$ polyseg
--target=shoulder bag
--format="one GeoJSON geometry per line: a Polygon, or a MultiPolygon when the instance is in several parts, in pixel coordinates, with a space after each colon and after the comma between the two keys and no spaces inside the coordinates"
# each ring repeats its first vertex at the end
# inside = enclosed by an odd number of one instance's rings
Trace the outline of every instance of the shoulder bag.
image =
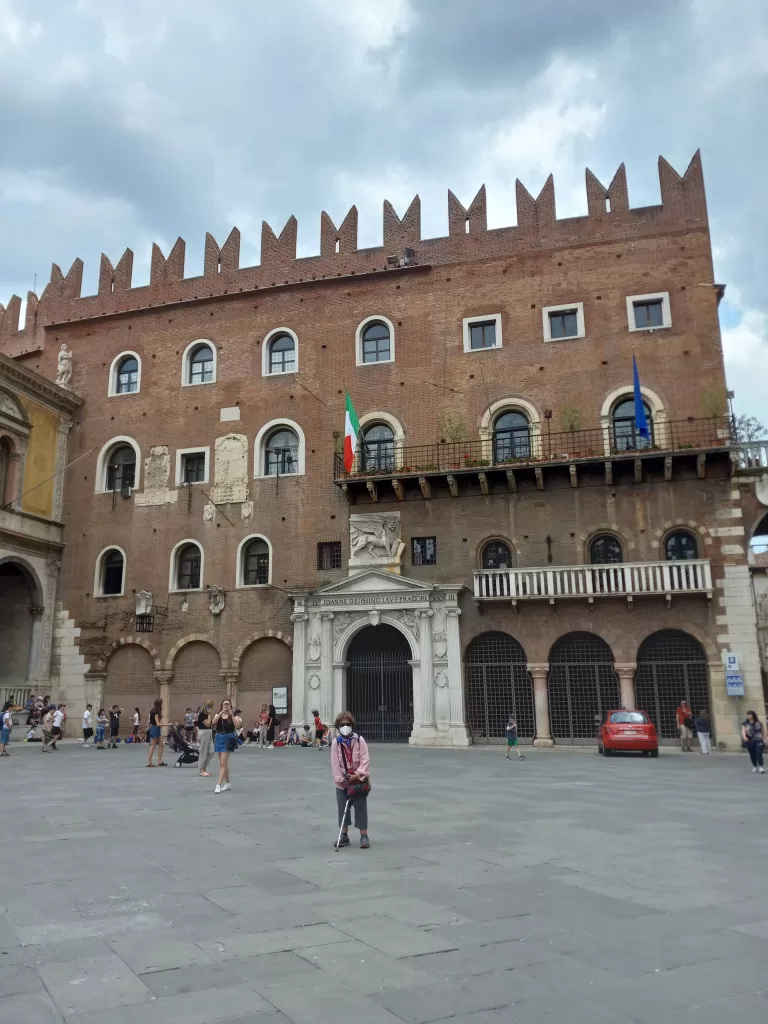
{"type": "MultiPolygon", "coordinates": [[[[349,798],[353,799],[360,796],[367,797],[371,790],[370,778],[366,777],[364,781],[359,781],[351,782],[347,780],[346,790],[349,798]]],[[[350,771],[352,771],[352,761],[350,752],[348,762],[345,744],[339,743],[339,747],[341,751],[345,774],[348,777],[350,771]]]]}

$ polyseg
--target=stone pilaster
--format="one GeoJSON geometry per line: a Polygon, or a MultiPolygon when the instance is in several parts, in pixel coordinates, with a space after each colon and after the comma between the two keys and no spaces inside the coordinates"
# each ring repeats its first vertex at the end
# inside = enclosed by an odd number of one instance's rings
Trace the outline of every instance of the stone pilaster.
{"type": "MultiPolygon", "coordinates": [[[[418,710],[419,718],[414,722],[414,726],[409,742],[413,745],[435,745],[437,737],[435,718],[435,681],[433,663],[432,621],[435,613],[430,609],[422,609],[417,613],[419,618],[419,653],[420,663],[419,668],[420,698],[418,710]]],[[[416,711],[417,700],[414,700],[414,710],[416,711]]],[[[417,682],[414,678],[414,690],[417,682]]]]}
{"type": "MultiPolygon", "coordinates": [[[[319,711],[321,718],[326,725],[331,726],[336,713],[342,708],[334,709],[333,704],[333,683],[334,679],[333,656],[333,621],[335,616],[333,612],[321,612],[321,645],[320,674],[321,686],[314,696],[309,697],[310,702],[315,701],[314,705],[319,711]]],[[[307,708],[308,713],[313,708],[307,708]]]]}
{"type": "Polygon", "coordinates": [[[307,627],[308,615],[302,611],[298,611],[291,615],[293,626],[292,696],[291,716],[292,720],[291,724],[300,729],[305,724],[306,706],[306,664],[308,655],[307,648],[307,627]]]}
{"type": "Polygon", "coordinates": [[[469,746],[471,742],[466,724],[459,624],[460,609],[454,607],[446,609],[446,623],[449,701],[450,714],[449,735],[449,745],[458,746],[469,746]]]}
{"type": "Polygon", "coordinates": [[[548,698],[547,680],[549,669],[549,663],[529,664],[528,669],[533,681],[534,702],[536,723],[535,736],[533,743],[534,747],[552,747],[554,743],[551,732],[548,698]]]}

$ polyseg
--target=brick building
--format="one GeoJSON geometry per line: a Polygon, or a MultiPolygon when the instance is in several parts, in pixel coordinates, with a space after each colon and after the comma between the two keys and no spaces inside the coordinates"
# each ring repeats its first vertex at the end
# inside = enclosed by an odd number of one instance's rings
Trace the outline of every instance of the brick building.
{"type": "Polygon", "coordinates": [[[67,473],[64,552],[60,584],[62,666],[87,663],[82,685],[92,699],[142,707],[163,694],[174,718],[206,696],[234,693],[249,720],[276,685],[288,688],[295,723],[316,706],[326,720],[347,704],[372,738],[455,745],[499,739],[509,710],[516,708],[522,735],[543,745],[593,741],[596,715],[613,704],[642,705],[670,739],[680,697],[712,708],[718,742],[736,745],[740,713],[760,695],[760,671],[735,456],[724,406],[725,385],[703,180],[698,154],[682,177],[660,160],[661,205],[630,209],[623,166],[607,189],[587,171],[588,216],[558,220],[551,177],[536,200],[517,183],[518,226],[487,230],[484,189],[466,209],[449,193],[449,236],[422,240],[418,197],[402,218],[384,204],[383,247],[358,250],[356,209],[338,227],[322,215],[320,255],[297,260],[295,218],[277,236],[264,224],[260,266],[240,268],[237,229],[221,247],[207,235],[203,276],[184,278],[184,243],[180,238],[167,258],[154,246],[149,286],[131,288],[131,250],[115,266],[103,256],[97,295],[81,297],[82,263],[54,272],[40,300],[29,295],[25,329],[18,330],[18,299],[13,299],[0,324],[0,350],[41,374],[54,377],[62,344],[74,354],[72,387],[85,400],[69,437],[69,460],[95,450],[67,473]],[[361,441],[351,474],[339,460],[347,389],[361,418],[361,441]],[[723,655],[738,652],[747,690],[743,700],[726,695],[723,655]],[[633,399],[633,352],[637,361],[650,438],[638,434],[633,399]]]}

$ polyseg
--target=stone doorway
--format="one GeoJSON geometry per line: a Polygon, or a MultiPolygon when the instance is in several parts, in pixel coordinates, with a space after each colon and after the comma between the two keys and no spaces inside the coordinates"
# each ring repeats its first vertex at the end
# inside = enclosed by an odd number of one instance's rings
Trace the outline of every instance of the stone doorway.
{"type": "Polygon", "coordinates": [[[354,636],[349,645],[347,655],[347,702],[349,709],[355,716],[359,733],[368,741],[392,743],[408,743],[414,724],[413,683],[410,645],[401,632],[393,626],[383,624],[364,628],[354,636]]]}

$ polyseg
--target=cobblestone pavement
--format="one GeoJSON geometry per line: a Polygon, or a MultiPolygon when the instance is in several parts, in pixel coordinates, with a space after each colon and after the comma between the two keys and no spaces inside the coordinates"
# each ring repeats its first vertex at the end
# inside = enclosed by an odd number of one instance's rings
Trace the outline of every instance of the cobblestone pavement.
{"type": "Polygon", "coordinates": [[[326,751],[241,749],[232,759],[233,791],[217,796],[193,766],[146,770],[144,748],[100,752],[68,743],[55,755],[13,742],[11,757],[0,762],[2,899],[0,915],[0,1021],[27,1024],[66,1020],[72,1024],[190,1024],[250,1020],[263,1024],[352,1021],[368,1024],[588,1022],[713,1022],[768,1019],[768,825],[768,776],[753,776],[745,756],[663,755],[658,761],[530,750],[524,763],[504,762],[501,748],[451,751],[372,747],[371,850],[333,850],[335,803],[326,751]]]}

